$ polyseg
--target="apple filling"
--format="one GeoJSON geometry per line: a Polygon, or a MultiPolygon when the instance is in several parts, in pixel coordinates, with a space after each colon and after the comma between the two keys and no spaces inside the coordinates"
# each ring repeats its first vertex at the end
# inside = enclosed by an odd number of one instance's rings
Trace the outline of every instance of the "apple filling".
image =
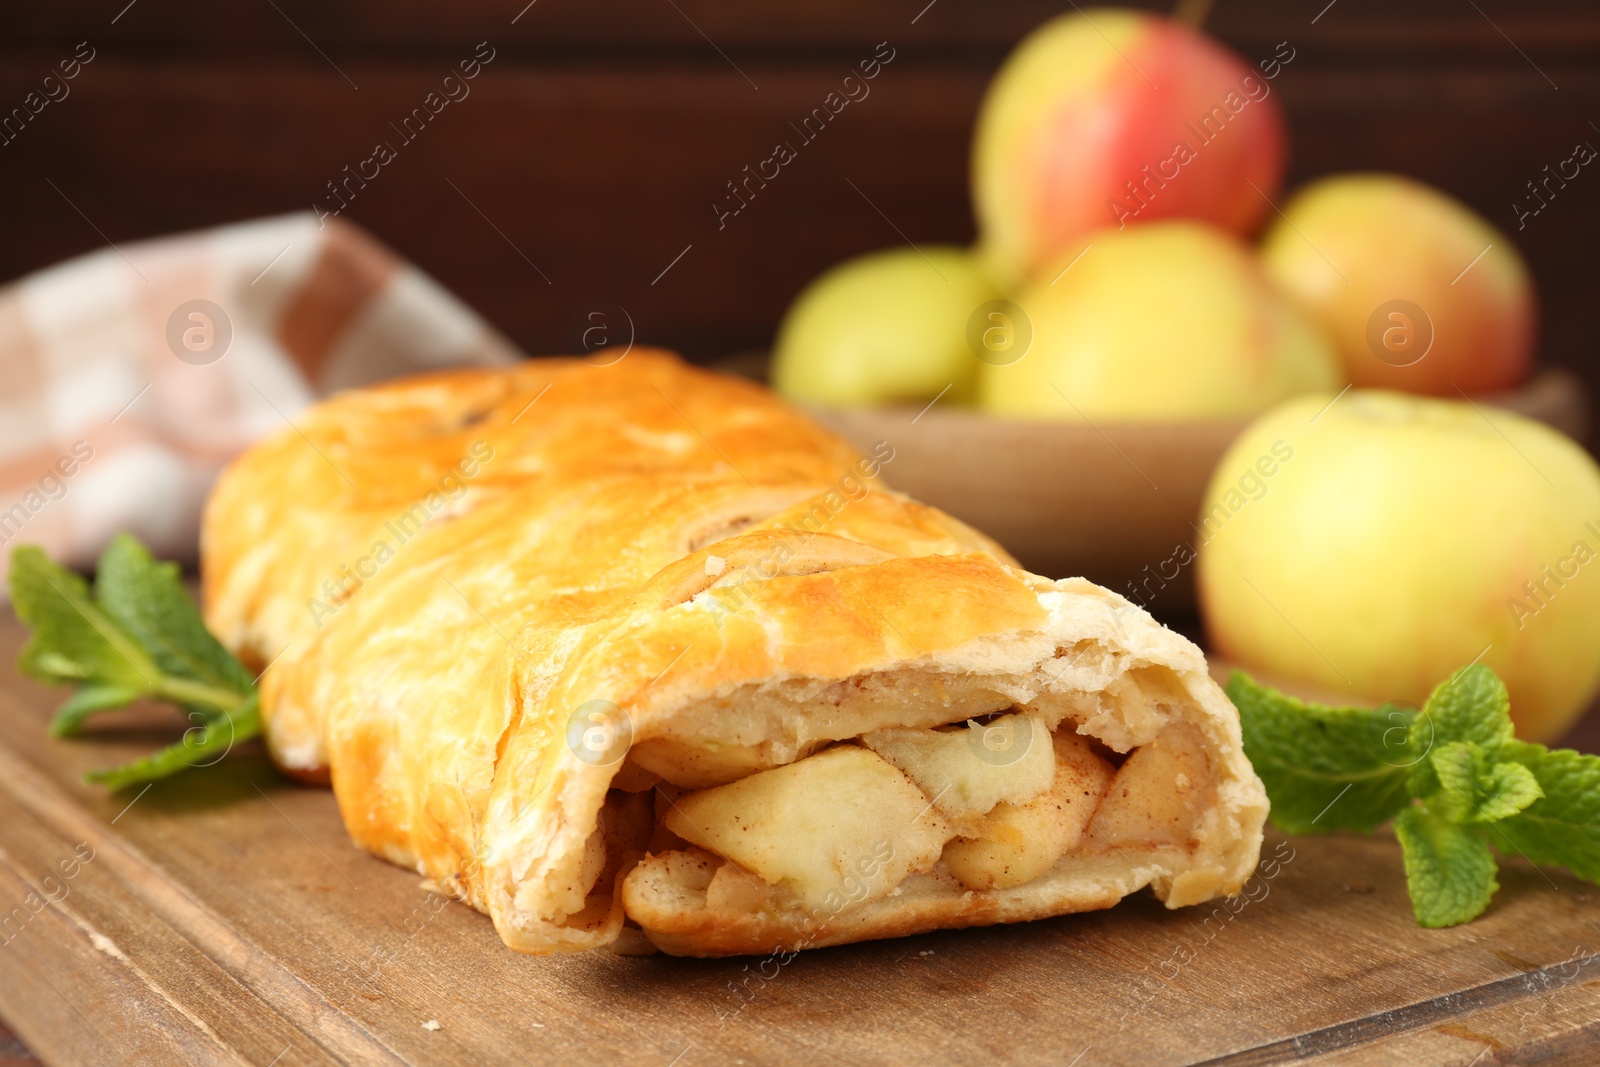
{"type": "Polygon", "coordinates": [[[1196,726],[1174,723],[1123,757],[1065,722],[1053,730],[1032,711],[1014,711],[977,721],[929,729],[883,728],[708,789],[655,783],[657,819],[644,865],[705,893],[706,908],[744,913],[797,906],[828,918],[896,893],[913,874],[932,877],[955,891],[989,892],[1026,885],[1068,858],[1192,847],[1199,820],[1215,800],[1205,743],[1196,726]]]}

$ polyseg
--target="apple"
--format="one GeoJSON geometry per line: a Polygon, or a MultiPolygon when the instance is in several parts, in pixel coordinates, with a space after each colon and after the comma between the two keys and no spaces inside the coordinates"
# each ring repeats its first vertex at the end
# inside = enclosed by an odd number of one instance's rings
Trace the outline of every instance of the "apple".
{"type": "Polygon", "coordinates": [[[1253,232],[1279,188],[1285,159],[1285,120],[1270,82],[1294,51],[1262,61],[1260,72],[1214,41],[1187,26],[1153,15],[1122,9],[1092,9],[1058,17],[1033,32],[1008,57],[981,104],[973,145],[972,182],[983,256],[993,278],[1008,290],[1037,273],[1096,229],[1181,217],[1200,219],[1243,235],[1253,232]]]}
{"type": "Polygon", "coordinates": [[[1577,444],[1543,424],[1492,407],[1393,392],[1353,390],[1344,396],[1296,398],[1260,418],[1235,441],[1216,470],[1198,521],[1198,591],[1211,645],[1217,653],[1240,664],[1362,700],[1422,703],[1433,686],[1472,661],[1485,662],[1506,681],[1518,735],[1545,742],[1559,737],[1595,696],[1600,674],[1600,468],[1577,444]]]}
{"type": "Polygon", "coordinates": [[[1014,328],[1018,334],[1032,333],[1025,352],[1011,359],[985,359],[979,373],[979,403],[989,411],[1003,415],[1124,420],[1207,420],[1249,417],[1294,394],[1338,388],[1343,383],[1336,358],[1323,335],[1272,286],[1249,250],[1232,236],[1199,222],[1171,221],[1090,234],[1077,260],[1061,263],[1017,296],[1014,328]]]}
{"type": "Polygon", "coordinates": [[[1355,174],[1324,178],[1297,194],[1265,237],[1262,253],[1268,274],[1329,334],[1354,385],[1450,396],[1508,389],[1524,377],[1532,361],[1536,328],[1535,298],[1526,266],[1509,238],[1460,202],[1420,182],[1388,174],[1355,174]]]}
{"type": "Polygon", "coordinates": [[[954,246],[925,246],[868,253],[836,266],[812,282],[793,303],[779,328],[771,377],[778,392],[797,401],[836,406],[861,406],[896,401],[929,401],[948,387],[947,399],[970,399],[977,362],[967,342],[967,325],[974,312],[997,295],[971,252],[954,246]]]}

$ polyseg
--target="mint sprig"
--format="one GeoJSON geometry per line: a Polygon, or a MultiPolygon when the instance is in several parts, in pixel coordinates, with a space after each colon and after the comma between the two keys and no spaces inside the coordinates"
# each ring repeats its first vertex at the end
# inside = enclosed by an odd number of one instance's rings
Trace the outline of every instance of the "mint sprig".
{"type": "Polygon", "coordinates": [[[57,736],[76,734],[90,717],[148,697],[182,707],[194,723],[179,742],[123,766],[90,772],[86,779],[114,790],[163,778],[190,767],[214,764],[237,742],[259,735],[261,729],[257,689],[245,668],[210,634],[182,584],[176,564],[157,562],[135,538],[118,534],[100,558],[93,592],[81,577],[53,562],[36,546],[22,546],[12,552],[9,585],[15,611],[34,632],[19,656],[19,671],[41,681],[78,687],[53,717],[50,729],[57,736]]]}
{"type": "Polygon", "coordinates": [[[1502,753],[1509,759],[1528,769],[1539,783],[1543,796],[1513,817],[1493,824],[1505,843],[1535,863],[1564,866],[1583,879],[1600,884],[1600,757],[1581,754],[1569,749],[1551,750],[1542,745],[1515,741],[1506,745],[1502,753]]]}
{"type": "Polygon", "coordinates": [[[1389,705],[1374,709],[1343,709],[1296,701],[1278,692],[1255,685],[1246,675],[1236,671],[1226,691],[1240,711],[1246,752],[1267,789],[1274,823],[1291,834],[1335,830],[1370,831],[1393,817],[1410,800],[1406,787],[1408,769],[1422,757],[1411,748],[1415,712],[1389,705]]]}
{"type": "Polygon", "coordinates": [[[1498,888],[1493,848],[1503,854],[1520,854],[1537,863],[1567,867],[1583,879],[1600,882],[1600,758],[1523,742],[1514,738],[1506,687],[1489,667],[1474,665],[1461,669],[1435,689],[1419,713],[1388,705],[1375,709],[1338,709],[1300,701],[1260,685],[1236,670],[1226,689],[1240,713],[1245,749],[1268,791],[1274,823],[1292,834],[1341,829],[1367,832],[1392,819],[1404,856],[1409,891],[1417,921],[1427,928],[1465,923],[1483,912],[1498,888]]]}

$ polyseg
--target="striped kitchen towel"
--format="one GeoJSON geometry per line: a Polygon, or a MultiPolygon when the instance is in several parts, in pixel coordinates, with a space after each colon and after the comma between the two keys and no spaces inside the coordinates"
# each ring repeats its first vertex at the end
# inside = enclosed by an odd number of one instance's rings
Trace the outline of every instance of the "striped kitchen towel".
{"type": "Polygon", "coordinates": [[[161,557],[194,559],[202,504],[220,467],[259,436],[289,424],[309,402],[332,391],[442,365],[512,362],[519,353],[462,302],[348,222],[298,214],[109,248],[45,269],[0,289],[0,580],[13,546],[33,542],[64,563],[88,566],[117,530],[133,531],[161,557]]]}

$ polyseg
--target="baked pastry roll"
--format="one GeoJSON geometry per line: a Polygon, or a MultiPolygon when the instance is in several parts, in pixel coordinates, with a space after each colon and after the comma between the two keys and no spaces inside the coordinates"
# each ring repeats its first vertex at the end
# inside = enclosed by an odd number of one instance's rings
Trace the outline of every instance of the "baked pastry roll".
{"type": "Polygon", "coordinates": [[[304,779],[330,779],[352,838],[490,915],[508,946],[536,954],[604,947],[710,956],[787,950],[1102,908],[1147,885],[1172,908],[1238,891],[1257,862],[1267,799],[1243,754],[1236,712],[1208,675],[1200,650],[1119,596],[1079,578],[1054,581],[1024,572],[999,546],[957,520],[886,489],[892,442],[861,455],[755,385],[698,371],[663,353],[636,350],[612,367],[546,359],[507,369],[442,373],[333,397],[240,458],[221,479],[204,516],[203,573],[208,623],[262,678],[268,748],[281,768],[304,779]]]}

